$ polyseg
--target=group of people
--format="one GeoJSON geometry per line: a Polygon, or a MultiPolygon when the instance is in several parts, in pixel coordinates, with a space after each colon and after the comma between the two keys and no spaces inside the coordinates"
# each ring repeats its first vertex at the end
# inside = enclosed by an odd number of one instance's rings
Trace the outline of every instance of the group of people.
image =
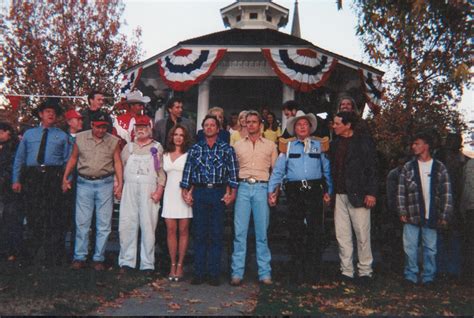
{"type": "MultiPolygon", "coordinates": [[[[114,119],[101,109],[104,104],[104,95],[96,90],[88,96],[89,107],[81,113],[72,109],[63,114],[68,127],[65,132],[55,126],[62,110],[57,99],[48,99],[35,110],[41,125],[25,131],[17,147],[13,142],[14,129],[8,123],[0,123],[1,196],[10,229],[8,233],[12,257],[18,244],[23,220],[18,216],[24,208],[31,239],[28,249],[33,259],[43,248],[45,264],[59,264],[65,257],[65,233],[71,228],[74,247],[72,269],[79,270],[87,266],[91,225],[95,214],[95,233],[91,267],[98,271],[104,270],[105,250],[111,228],[114,197],[120,201],[119,224],[120,252],[118,263],[123,273],[136,268],[148,272],[155,269],[155,234],[160,212],[165,220],[170,261],[169,280],[180,281],[184,275],[184,261],[188,247],[191,221],[194,260],[192,284],[208,283],[214,287],[220,284],[225,213],[226,207],[234,204],[234,234],[230,284],[238,287],[244,278],[250,217],[253,217],[259,282],[272,285],[271,253],[267,236],[271,208],[277,205],[282,192],[286,194],[289,212],[287,222],[289,234],[288,248],[297,281],[317,282],[321,278],[324,225],[324,205],[334,205],[334,220],[340,260],[340,280],[369,283],[373,275],[373,259],[371,245],[371,209],[375,207],[379,183],[375,143],[357,112],[354,100],[349,97],[342,98],[330,129],[331,138],[322,138],[317,115],[302,112],[293,100],[282,105],[288,126],[282,133],[274,114],[248,110],[241,112],[227,130],[224,125],[224,110],[218,107],[210,108],[197,133],[195,123],[183,116],[183,100],[173,97],[166,105],[168,116],[156,122],[142,113],[150,98],[135,90],[126,96],[127,112],[114,119]],[[354,245],[357,249],[357,267],[354,266],[354,245]]],[[[399,168],[395,180],[394,207],[403,225],[403,243],[406,259],[404,275],[407,282],[429,284],[434,281],[436,271],[437,229],[448,227],[455,214],[451,177],[441,161],[431,158],[432,142],[428,134],[421,133],[413,137],[412,147],[414,158],[399,168]],[[417,256],[420,235],[423,248],[423,272],[419,271],[417,256]]],[[[472,219],[473,206],[472,189],[472,159],[465,162],[464,187],[457,192],[465,193],[463,208],[472,219]]]]}

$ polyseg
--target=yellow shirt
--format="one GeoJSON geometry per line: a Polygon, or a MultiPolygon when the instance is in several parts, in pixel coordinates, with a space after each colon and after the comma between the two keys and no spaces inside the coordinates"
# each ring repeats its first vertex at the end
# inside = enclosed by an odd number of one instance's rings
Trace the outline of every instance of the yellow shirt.
{"type": "Polygon", "coordinates": [[[230,139],[230,145],[233,146],[234,146],[236,142],[242,139],[242,138],[239,131],[235,131],[231,134],[230,139]]]}
{"type": "Polygon", "coordinates": [[[271,129],[270,128],[264,131],[263,134],[264,138],[268,139],[276,143],[279,137],[282,135],[281,131],[282,130],[278,127],[276,131],[274,131],[271,129]]]}
{"type": "Polygon", "coordinates": [[[248,178],[252,177],[261,181],[268,181],[270,174],[270,168],[273,168],[278,155],[275,143],[274,143],[267,139],[260,137],[254,144],[247,136],[237,142],[234,147],[239,164],[239,179],[248,178]]]}

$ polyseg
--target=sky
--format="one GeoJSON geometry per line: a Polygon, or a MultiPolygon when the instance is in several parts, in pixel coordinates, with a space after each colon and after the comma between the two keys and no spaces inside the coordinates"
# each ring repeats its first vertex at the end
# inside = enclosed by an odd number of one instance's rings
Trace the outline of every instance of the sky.
{"type": "MultiPolygon", "coordinates": [[[[142,47],[144,51],[144,59],[148,58],[174,46],[181,41],[211,33],[225,30],[219,10],[235,2],[233,0],[124,0],[126,5],[124,15],[126,23],[122,31],[130,35],[133,29],[140,27],[142,31],[142,47]]],[[[352,1],[343,1],[343,9],[338,11],[335,0],[299,0],[299,10],[301,37],[324,49],[373,66],[385,71],[383,67],[372,65],[364,54],[362,46],[356,34],[357,17],[352,6],[352,1]]],[[[474,120],[473,100],[474,96],[473,89],[465,91],[460,107],[468,120],[474,120]]],[[[290,33],[295,1],[275,0],[272,1],[290,10],[290,17],[287,26],[280,29],[281,32],[290,33]]]]}

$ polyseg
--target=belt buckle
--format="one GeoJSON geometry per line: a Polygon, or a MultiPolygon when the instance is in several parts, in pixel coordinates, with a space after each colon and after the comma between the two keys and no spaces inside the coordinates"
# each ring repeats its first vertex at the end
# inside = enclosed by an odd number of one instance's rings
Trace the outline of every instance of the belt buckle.
{"type": "Polygon", "coordinates": [[[213,184],[212,183],[208,183],[207,185],[206,183],[206,187],[209,189],[212,189],[213,188],[213,184]]]}
{"type": "Polygon", "coordinates": [[[248,178],[247,181],[249,184],[253,184],[257,183],[257,180],[255,178],[251,177],[252,178],[248,178]]]}
{"type": "Polygon", "coordinates": [[[300,191],[309,190],[311,190],[312,187],[309,185],[307,180],[301,180],[301,184],[302,184],[300,188],[300,191]]]}
{"type": "Polygon", "coordinates": [[[43,164],[39,166],[40,173],[41,172],[43,173],[46,172],[46,165],[43,164]]]}

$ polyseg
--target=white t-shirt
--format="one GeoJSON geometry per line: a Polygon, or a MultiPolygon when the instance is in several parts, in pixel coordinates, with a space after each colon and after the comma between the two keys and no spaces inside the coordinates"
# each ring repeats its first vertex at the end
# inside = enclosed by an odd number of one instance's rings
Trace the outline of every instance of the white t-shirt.
{"type": "Polygon", "coordinates": [[[420,178],[421,180],[422,190],[425,206],[425,219],[429,219],[430,203],[430,199],[431,195],[430,195],[431,173],[433,163],[433,159],[429,159],[431,160],[425,162],[421,161],[418,160],[420,178]]]}

